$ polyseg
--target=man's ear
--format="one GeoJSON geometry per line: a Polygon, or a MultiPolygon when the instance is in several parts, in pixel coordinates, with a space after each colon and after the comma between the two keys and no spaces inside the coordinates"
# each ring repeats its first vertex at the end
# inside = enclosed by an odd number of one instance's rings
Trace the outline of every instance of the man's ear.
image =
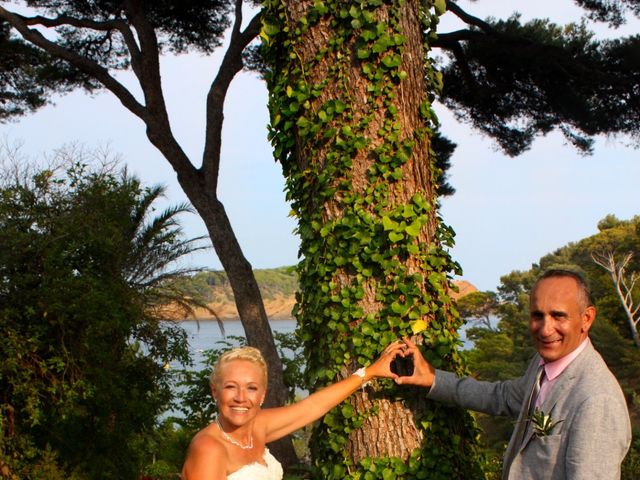
{"type": "Polygon", "coordinates": [[[596,310],[594,306],[588,306],[584,311],[582,315],[582,324],[581,331],[584,333],[588,333],[596,317],[596,310]]]}

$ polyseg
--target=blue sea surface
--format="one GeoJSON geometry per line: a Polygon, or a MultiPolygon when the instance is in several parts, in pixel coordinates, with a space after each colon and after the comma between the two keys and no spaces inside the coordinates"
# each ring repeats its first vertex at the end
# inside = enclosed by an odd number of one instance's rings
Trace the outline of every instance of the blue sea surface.
{"type": "MultiPolygon", "coordinates": [[[[215,320],[199,320],[201,321],[189,320],[180,322],[180,325],[188,332],[189,344],[196,367],[200,367],[203,359],[202,351],[215,348],[223,348],[225,347],[217,342],[225,340],[232,344],[236,344],[231,337],[244,337],[244,330],[239,319],[224,321],[224,326],[225,334],[223,334],[218,324],[215,320]]],[[[274,332],[289,333],[295,331],[296,323],[294,319],[287,319],[283,320],[270,320],[271,327],[274,332]]],[[[464,325],[460,330],[460,337],[463,342],[463,349],[467,349],[472,348],[473,343],[466,339],[465,331],[468,325],[464,325]]]]}
{"type": "MultiPolygon", "coordinates": [[[[224,335],[216,320],[189,320],[180,322],[179,325],[185,329],[188,335],[190,350],[196,367],[201,367],[203,359],[202,351],[217,348],[224,348],[225,346],[218,343],[224,340],[234,345],[237,344],[232,337],[245,337],[244,330],[239,319],[235,320],[224,320],[224,335]]],[[[290,333],[295,330],[296,324],[295,319],[288,319],[284,320],[270,320],[271,331],[283,333],[290,333]]]]}

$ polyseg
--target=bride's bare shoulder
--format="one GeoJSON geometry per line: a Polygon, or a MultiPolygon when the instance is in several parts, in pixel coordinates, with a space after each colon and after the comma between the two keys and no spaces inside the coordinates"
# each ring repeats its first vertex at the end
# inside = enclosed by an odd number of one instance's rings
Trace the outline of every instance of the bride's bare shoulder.
{"type": "Polygon", "coordinates": [[[223,443],[213,428],[209,426],[198,432],[191,440],[189,448],[189,454],[192,450],[196,453],[203,449],[207,450],[210,455],[218,454],[226,456],[227,451],[224,447],[223,443]]]}
{"type": "Polygon", "coordinates": [[[227,451],[219,438],[206,428],[196,434],[191,441],[182,471],[182,480],[189,480],[199,478],[209,478],[213,479],[222,478],[226,478],[227,451]]]}

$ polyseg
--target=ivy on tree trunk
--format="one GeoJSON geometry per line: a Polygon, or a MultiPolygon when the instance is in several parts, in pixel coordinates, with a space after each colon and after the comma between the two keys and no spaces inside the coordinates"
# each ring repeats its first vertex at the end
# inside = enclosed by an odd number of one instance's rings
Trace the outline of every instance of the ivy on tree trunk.
{"type": "MultiPolygon", "coordinates": [[[[460,270],[445,249],[453,244],[453,232],[441,222],[437,212],[434,179],[438,177],[430,144],[430,135],[436,121],[430,104],[441,80],[427,59],[428,44],[445,2],[392,1],[364,0],[359,2],[266,0],[262,35],[270,66],[268,78],[271,120],[270,135],[276,158],[283,164],[288,196],[298,220],[302,260],[298,266],[300,289],[295,310],[308,361],[307,376],[312,389],[330,383],[374,359],[389,342],[410,335],[425,347],[425,354],[434,366],[462,371],[457,330],[461,323],[450,297],[450,274],[460,270]]],[[[372,383],[325,416],[314,432],[312,450],[320,478],[381,478],[477,478],[481,474],[475,457],[476,431],[472,419],[463,411],[427,402],[425,390],[397,387],[387,380],[372,383]]]]}

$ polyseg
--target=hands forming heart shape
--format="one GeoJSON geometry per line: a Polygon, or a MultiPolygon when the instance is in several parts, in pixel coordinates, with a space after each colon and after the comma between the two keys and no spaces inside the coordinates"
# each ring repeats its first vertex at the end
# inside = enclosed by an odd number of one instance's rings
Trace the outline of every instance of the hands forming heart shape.
{"type": "Polygon", "coordinates": [[[397,384],[402,384],[420,386],[431,388],[435,379],[435,370],[424,357],[418,346],[408,337],[392,342],[386,346],[378,360],[372,366],[376,367],[374,370],[380,371],[379,376],[391,376],[397,384]]]}
{"type": "Polygon", "coordinates": [[[412,376],[414,372],[414,368],[413,355],[411,354],[404,356],[399,351],[390,364],[390,368],[391,372],[399,376],[412,376]]]}

